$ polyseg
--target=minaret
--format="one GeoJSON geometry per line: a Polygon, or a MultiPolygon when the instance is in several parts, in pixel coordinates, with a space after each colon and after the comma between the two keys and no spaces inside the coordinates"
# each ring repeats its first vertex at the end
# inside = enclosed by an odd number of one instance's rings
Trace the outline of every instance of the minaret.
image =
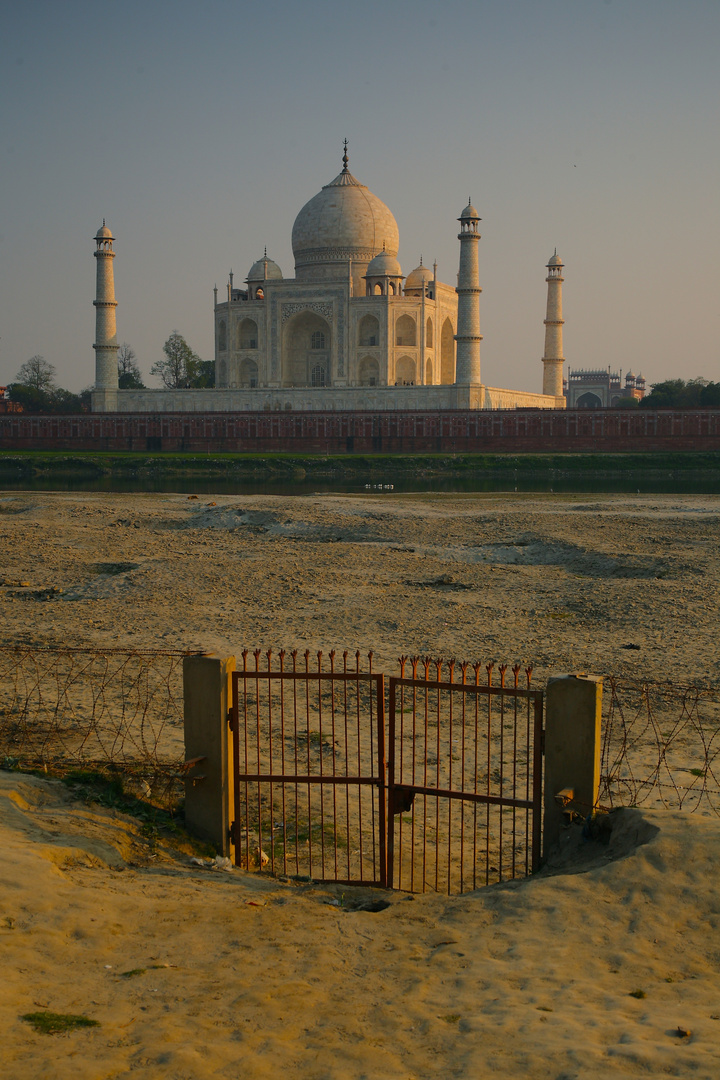
{"type": "Polygon", "coordinates": [[[562,329],[564,322],[562,315],[562,303],[563,263],[556,250],[547,265],[548,275],[546,279],[548,286],[547,311],[544,323],[546,329],[543,362],[543,394],[558,397],[563,396],[563,348],[562,329]]]}
{"type": "Polygon", "coordinates": [[[479,285],[478,246],[480,235],[477,230],[480,219],[470,201],[460,216],[461,232],[457,235],[460,242],[460,258],[457,289],[458,304],[456,369],[455,385],[481,386],[480,367],[480,318],[479,297],[482,290],[479,285]]]}
{"type": "Polygon", "coordinates": [[[93,303],[96,308],[95,358],[95,390],[118,390],[118,364],[117,355],[118,349],[116,327],[116,311],[117,303],[115,299],[113,265],[115,254],[113,250],[113,237],[103,218],[103,224],[96,234],[96,250],[93,254],[97,261],[96,298],[93,303]]]}

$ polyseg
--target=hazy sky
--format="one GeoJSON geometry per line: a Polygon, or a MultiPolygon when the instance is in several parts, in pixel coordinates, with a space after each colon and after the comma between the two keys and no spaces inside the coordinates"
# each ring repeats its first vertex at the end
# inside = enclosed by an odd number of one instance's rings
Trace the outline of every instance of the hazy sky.
{"type": "Polygon", "coordinates": [[[363,0],[263,0],[123,0],[101,5],[95,0],[5,0],[0,15],[2,210],[0,225],[0,382],[11,381],[22,361],[39,352],[57,366],[59,383],[76,390],[94,381],[94,235],[104,216],[115,234],[118,337],[133,345],[146,376],[171,330],[178,329],[203,358],[213,359],[212,285],[223,291],[231,268],[239,285],[264,249],[292,277],[291,229],[298,210],[341,170],[342,140],[350,139],[350,171],[389,206],[399,223],[402,271],[437,258],[440,279],[454,285],[458,263],[457,218],[470,195],[482,218],[480,256],[483,382],[540,391],[546,263],[556,245],[565,263],[565,354],[572,367],[634,368],[651,382],[674,376],[720,379],[720,137],[720,0],[363,0]]]}

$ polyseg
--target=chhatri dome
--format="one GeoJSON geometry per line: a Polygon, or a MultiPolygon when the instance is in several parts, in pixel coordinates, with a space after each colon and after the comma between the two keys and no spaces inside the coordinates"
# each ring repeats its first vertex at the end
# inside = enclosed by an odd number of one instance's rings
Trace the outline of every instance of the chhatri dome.
{"type": "Polygon", "coordinates": [[[292,242],[297,280],[325,280],[342,277],[351,260],[353,268],[353,275],[362,276],[373,257],[384,250],[389,256],[397,256],[399,245],[398,227],[391,210],[348,171],[347,142],[344,151],[342,172],[302,207],[295,220],[292,232],[292,242]]]}
{"type": "Polygon", "coordinates": [[[430,268],[423,265],[421,257],[420,265],[410,272],[406,280],[405,287],[406,291],[421,290],[434,279],[434,273],[430,268]]]}
{"type": "Polygon", "coordinates": [[[384,250],[374,257],[368,265],[367,270],[367,277],[379,277],[383,276],[402,277],[401,267],[396,257],[384,250]]]}
{"type": "Polygon", "coordinates": [[[247,283],[271,279],[282,280],[283,276],[281,269],[275,261],[269,258],[265,252],[264,257],[254,262],[245,280],[247,283]]]}

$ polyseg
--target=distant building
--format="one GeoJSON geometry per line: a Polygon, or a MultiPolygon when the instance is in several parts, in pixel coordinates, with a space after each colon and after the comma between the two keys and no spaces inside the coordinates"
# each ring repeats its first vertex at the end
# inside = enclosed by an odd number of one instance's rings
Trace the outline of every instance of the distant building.
{"type": "Polygon", "coordinates": [[[624,388],[622,384],[622,372],[613,372],[608,366],[608,370],[587,370],[583,369],[569,370],[565,390],[565,394],[568,408],[606,408],[616,406],[621,399],[633,398],[639,401],[646,395],[646,381],[641,373],[637,377],[631,370],[626,374],[624,388]]]}
{"type": "Polygon", "coordinates": [[[23,413],[23,406],[18,402],[11,401],[9,398],[9,390],[7,386],[0,386],[0,413],[23,413]]]}
{"type": "Polygon", "coordinates": [[[469,200],[459,217],[460,260],[456,286],[441,282],[434,268],[419,264],[405,277],[398,261],[399,229],[391,210],[349,172],[346,146],[342,171],[301,208],[291,229],[295,276],[287,277],[266,253],[252,265],[241,289],[230,272],[226,297],[214,289],[215,387],[200,389],[118,389],[116,309],[113,274],[113,237],[105,223],[95,236],[97,266],[94,412],[201,412],[508,409],[525,408],[565,409],[562,387],[562,261],[556,252],[548,264],[548,292],[542,393],[492,387],[482,383],[480,357],[479,215],[469,200]]]}

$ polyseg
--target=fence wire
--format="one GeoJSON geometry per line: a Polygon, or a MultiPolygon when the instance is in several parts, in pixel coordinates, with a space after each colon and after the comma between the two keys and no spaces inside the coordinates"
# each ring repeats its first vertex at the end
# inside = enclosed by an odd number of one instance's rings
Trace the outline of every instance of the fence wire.
{"type": "Polygon", "coordinates": [[[183,718],[182,653],[132,652],[123,650],[55,649],[17,646],[0,648],[0,764],[62,775],[77,769],[122,774],[132,790],[161,804],[172,804],[182,796],[183,718]]]}
{"type": "Polygon", "coordinates": [[[650,805],[720,815],[720,689],[670,683],[632,682],[605,676],[603,692],[603,727],[600,804],[607,807],[650,805]]]}

